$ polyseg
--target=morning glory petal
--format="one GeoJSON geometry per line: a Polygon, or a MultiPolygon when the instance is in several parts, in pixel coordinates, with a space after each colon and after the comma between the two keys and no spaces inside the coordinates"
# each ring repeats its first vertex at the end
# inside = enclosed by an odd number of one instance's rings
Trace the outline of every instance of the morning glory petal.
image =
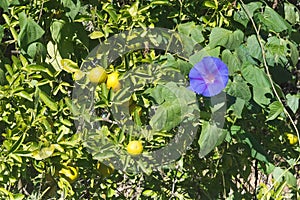
{"type": "Polygon", "coordinates": [[[208,97],[214,96],[220,93],[226,86],[228,82],[228,69],[226,65],[223,61],[218,58],[212,57],[204,57],[200,62],[196,63],[192,69],[191,69],[189,74],[190,84],[190,89],[191,89],[196,93],[208,97]]]}

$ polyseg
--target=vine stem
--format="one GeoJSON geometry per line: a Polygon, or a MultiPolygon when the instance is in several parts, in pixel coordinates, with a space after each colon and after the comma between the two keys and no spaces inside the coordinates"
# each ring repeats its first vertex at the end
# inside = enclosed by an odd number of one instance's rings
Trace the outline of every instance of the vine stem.
{"type": "MultiPolygon", "coordinates": [[[[266,59],[265,48],[260,35],[259,30],[250,14],[248,9],[243,0],[240,0],[241,4],[242,2],[242,7],[245,11],[248,18],[251,22],[256,34],[257,39],[259,43],[261,50],[263,59],[263,63],[266,73],[271,84],[272,89],[277,99],[281,104],[283,106],[283,110],[286,115],[290,121],[293,127],[298,138],[298,143],[300,147],[300,141],[299,132],[297,128],[297,126],[293,120],[290,114],[283,103],[277,91],[276,90],[275,85],[272,79],[269,69],[266,59]]],[[[266,196],[274,186],[282,177],[282,176],[297,164],[300,159],[300,154],[293,164],[289,165],[291,166],[285,170],[284,171],[275,181],[268,190],[268,192],[263,196],[266,196]]]]}

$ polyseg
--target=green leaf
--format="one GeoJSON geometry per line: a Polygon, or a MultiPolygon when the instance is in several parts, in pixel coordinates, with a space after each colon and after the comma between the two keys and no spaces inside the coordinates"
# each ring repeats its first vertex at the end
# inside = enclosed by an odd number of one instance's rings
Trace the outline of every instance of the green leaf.
{"type": "Polygon", "coordinates": [[[73,115],[76,116],[80,115],[81,113],[78,107],[76,107],[78,106],[74,104],[69,97],[66,97],[65,100],[65,102],[67,106],[70,110],[73,115]]]}
{"type": "Polygon", "coordinates": [[[284,8],[285,20],[287,20],[289,22],[293,25],[294,25],[298,22],[300,21],[300,16],[299,16],[300,14],[299,9],[294,5],[288,2],[284,2],[284,8]]]}
{"type": "Polygon", "coordinates": [[[202,158],[210,152],[219,144],[224,140],[227,134],[227,131],[219,128],[214,124],[212,124],[206,121],[204,121],[202,125],[202,128],[199,140],[198,139],[198,143],[200,147],[199,157],[202,158]]]}
{"type": "Polygon", "coordinates": [[[81,8],[81,4],[79,0],[61,0],[62,3],[65,8],[68,8],[66,9],[67,13],[66,11],[66,16],[70,17],[73,21],[79,12],[81,8]]]}
{"type": "Polygon", "coordinates": [[[265,150],[259,141],[253,136],[254,135],[249,133],[245,133],[243,134],[244,140],[244,142],[248,144],[251,149],[251,156],[256,159],[267,164],[271,164],[269,160],[270,160],[270,156],[265,150]]]}
{"type": "Polygon", "coordinates": [[[25,91],[21,91],[21,92],[14,94],[17,96],[19,96],[25,99],[27,99],[27,100],[32,102],[33,100],[33,99],[30,94],[29,94],[25,91]]]}
{"type": "Polygon", "coordinates": [[[237,30],[233,32],[229,30],[222,28],[217,27],[213,28],[209,37],[209,44],[208,44],[211,48],[215,48],[217,46],[222,46],[226,48],[231,50],[236,48],[240,46],[240,45],[243,41],[244,37],[244,33],[240,30],[237,30]]]}
{"type": "Polygon", "coordinates": [[[135,1],[128,10],[128,11],[132,18],[135,18],[136,17],[138,13],[139,1],[135,1]]]}
{"type": "Polygon", "coordinates": [[[296,188],[297,186],[297,180],[294,174],[289,171],[287,171],[284,176],[286,181],[289,186],[296,188]]]}
{"type": "Polygon", "coordinates": [[[252,35],[247,38],[247,50],[252,57],[258,59],[256,60],[262,61],[262,51],[259,43],[257,39],[256,35],[252,35]]]}
{"type": "Polygon", "coordinates": [[[151,119],[149,123],[154,131],[159,131],[164,130],[168,131],[173,128],[177,126],[181,121],[181,108],[180,104],[178,100],[176,100],[172,102],[170,101],[168,101],[160,105],[157,109],[154,115],[151,119]]]}
{"type": "Polygon", "coordinates": [[[295,176],[289,171],[286,171],[286,170],[279,167],[275,167],[273,172],[272,173],[273,176],[275,180],[279,182],[286,181],[289,186],[296,187],[297,185],[297,180],[295,176]]]}
{"type": "Polygon", "coordinates": [[[209,56],[215,57],[219,57],[220,53],[220,47],[218,47],[211,49],[211,48],[207,46],[189,57],[189,60],[192,65],[194,65],[203,59],[204,57],[209,56]]]}
{"type": "Polygon", "coordinates": [[[252,85],[257,87],[270,88],[271,85],[267,76],[263,69],[257,67],[249,64],[245,66],[244,66],[242,70],[242,74],[243,76],[246,80],[248,82],[252,85]]]}
{"type": "Polygon", "coordinates": [[[5,84],[6,83],[6,79],[4,71],[0,68],[0,86],[5,84]]]}
{"type": "Polygon", "coordinates": [[[159,85],[156,87],[146,91],[150,96],[154,98],[155,102],[159,104],[154,115],[152,117],[149,123],[150,123],[151,127],[156,131],[160,131],[164,130],[167,131],[179,125],[183,118],[189,114],[193,113],[194,110],[198,110],[198,107],[196,105],[196,97],[194,93],[186,88],[177,86],[174,82],[170,82],[165,85],[159,85]]]}
{"type": "Polygon", "coordinates": [[[240,98],[246,101],[249,101],[251,98],[251,92],[249,87],[245,81],[240,77],[235,77],[233,81],[232,82],[230,81],[226,87],[225,91],[230,95],[235,97],[240,98]]]}
{"type": "Polygon", "coordinates": [[[237,48],[235,52],[237,53],[238,57],[242,64],[243,63],[249,63],[255,65],[257,64],[257,61],[253,59],[253,58],[248,51],[247,46],[244,44],[241,45],[237,48]]]}
{"type": "Polygon", "coordinates": [[[299,105],[300,95],[295,95],[287,94],[286,96],[287,100],[287,104],[293,112],[295,115],[297,111],[299,107],[299,105]]]}
{"type": "Polygon", "coordinates": [[[243,109],[245,105],[245,100],[240,98],[236,98],[236,100],[234,104],[230,106],[231,107],[227,110],[229,111],[233,111],[232,115],[234,115],[238,118],[242,118],[242,115],[243,109]]]}
{"type": "Polygon", "coordinates": [[[61,20],[54,20],[51,25],[50,28],[51,35],[53,40],[57,43],[59,43],[61,41],[62,33],[63,32],[62,29],[66,23],[65,21],[61,20]]]}
{"type": "Polygon", "coordinates": [[[17,150],[18,150],[18,149],[22,144],[24,141],[26,137],[26,132],[23,132],[22,134],[16,142],[14,142],[14,143],[9,150],[9,153],[11,153],[17,150]]]}
{"type": "Polygon", "coordinates": [[[171,5],[171,3],[167,0],[154,0],[153,2],[152,0],[150,4],[153,5],[171,5]]]}
{"type": "MultiPolygon", "coordinates": [[[[246,5],[247,13],[242,7],[242,9],[241,10],[234,13],[234,20],[240,23],[245,27],[247,27],[247,25],[250,20],[247,14],[248,11],[250,18],[252,18],[254,13],[257,9],[261,8],[263,4],[260,2],[252,2],[247,4],[246,5]]],[[[240,4],[239,6],[241,6],[240,4]]]]}
{"type": "Polygon", "coordinates": [[[50,145],[50,147],[45,147],[39,150],[37,150],[33,152],[32,153],[32,157],[37,160],[41,160],[51,157],[54,152],[55,148],[55,145],[50,145]]]}
{"type": "Polygon", "coordinates": [[[186,36],[190,37],[190,39],[192,39],[194,44],[203,42],[206,39],[203,37],[202,30],[203,32],[203,27],[199,25],[196,25],[195,22],[186,22],[188,23],[179,24],[178,27],[178,32],[186,36]]]}
{"type": "Polygon", "coordinates": [[[36,41],[42,37],[45,31],[32,19],[31,18],[27,18],[25,13],[23,12],[19,14],[20,21],[23,21],[24,24],[23,25],[19,24],[21,25],[20,35],[19,33],[18,39],[18,43],[21,48],[26,50],[28,45],[36,41]]]}
{"type": "Polygon", "coordinates": [[[69,59],[62,59],[61,62],[62,69],[69,73],[72,73],[77,71],[78,70],[79,70],[78,64],[73,61],[69,59]]]}
{"type": "Polygon", "coordinates": [[[58,110],[58,106],[55,102],[55,101],[50,98],[47,94],[40,90],[39,91],[39,97],[45,105],[51,109],[51,110],[56,111],[58,110]]]}
{"type": "Polygon", "coordinates": [[[95,31],[93,32],[88,36],[92,39],[97,39],[101,38],[105,36],[103,33],[104,32],[99,31],[95,31]]]}
{"type": "Polygon", "coordinates": [[[268,6],[266,6],[263,14],[259,13],[257,13],[258,18],[263,25],[265,25],[267,31],[272,31],[277,33],[286,30],[290,30],[291,28],[291,27],[278,13],[268,6]]]}
{"type": "Polygon", "coordinates": [[[22,200],[26,197],[25,196],[24,194],[17,193],[19,194],[14,194],[13,197],[14,200],[22,200]]]}
{"type": "Polygon", "coordinates": [[[230,50],[226,49],[222,52],[222,61],[226,64],[227,64],[229,71],[229,73],[230,75],[235,74],[233,73],[241,70],[241,65],[242,65],[240,61],[236,52],[232,53],[231,52],[230,50]]]}
{"type": "Polygon", "coordinates": [[[203,29],[202,26],[194,24],[196,23],[194,22],[187,22],[189,23],[180,24],[178,27],[178,31],[180,34],[180,38],[183,45],[183,48],[185,52],[189,55],[193,52],[195,45],[200,43],[204,41],[204,38],[202,32],[203,29]]]}
{"type": "Polygon", "coordinates": [[[1,42],[4,35],[4,30],[3,26],[0,25],[0,42],[1,42]]]}
{"type": "Polygon", "coordinates": [[[47,74],[51,77],[53,77],[54,76],[52,72],[51,73],[50,69],[44,66],[36,64],[30,64],[23,68],[22,69],[30,74],[38,72],[43,72],[47,74]]]}
{"type": "Polygon", "coordinates": [[[45,47],[42,43],[38,42],[33,42],[35,43],[32,43],[28,46],[27,53],[30,57],[36,59],[40,60],[44,60],[46,58],[47,52],[46,48],[45,47]]]}
{"type": "Polygon", "coordinates": [[[287,45],[286,41],[280,38],[273,36],[274,37],[269,37],[267,42],[265,46],[266,54],[267,61],[268,65],[273,66],[276,64],[286,65],[288,63],[288,59],[286,58],[287,52],[287,45]]]}
{"type": "Polygon", "coordinates": [[[269,109],[270,111],[266,121],[274,120],[275,119],[284,111],[284,107],[283,106],[279,101],[276,101],[274,102],[269,105],[269,109]]]}
{"type": "Polygon", "coordinates": [[[268,105],[270,102],[273,96],[273,92],[272,91],[269,87],[265,87],[253,86],[253,98],[255,102],[262,106],[264,105],[268,105]]]}
{"type": "Polygon", "coordinates": [[[111,3],[107,3],[103,5],[102,8],[102,9],[106,11],[113,20],[114,22],[118,22],[118,16],[115,9],[113,7],[111,3]]]}
{"type": "Polygon", "coordinates": [[[180,71],[182,75],[186,76],[190,73],[189,72],[193,66],[190,62],[179,59],[175,59],[171,54],[167,54],[164,58],[168,59],[163,64],[161,67],[163,69],[168,69],[172,68],[180,71]]]}
{"type": "Polygon", "coordinates": [[[0,3],[0,7],[3,8],[3,9],[6,13],[8,11],[8,7],[10,4],[11,3],[7,0],[1,0],[0,3]]]}
{"type": "Polygon", "coordinates": [[[207,0],[208,1],[204,1],[203,5],[208,8],[218,9],[216,8],[218,8],[218,4],[217,6],[214,2],[207,0]]]}
{"type": "Polygon", "coordinates": [[[287,54],[291,59],[293,65],[296,66],[298,62],[299,56],[299,52],[297,48],[297,45],[296,44],[289,41],[287,41],[287,44],[290,48],[289,47],[290,53],[287,52],[287,54]]]}
{"type": "Polygon", "coordinates": [[[156,197],[157,196],[155,192],[156,191],[151,190],[147,189],[149,190],[144,190],[142,193],[143,196],[150,197],[156,197]]]}
{"type": "Polygon", "coordinates": [[[3,193],[5,195],[10,198],[9,199],[9,200],[13,200],[14,198],[13,194],[9,191],[4,188],[0,187],[0,193],[2,197],[3,193]]]}

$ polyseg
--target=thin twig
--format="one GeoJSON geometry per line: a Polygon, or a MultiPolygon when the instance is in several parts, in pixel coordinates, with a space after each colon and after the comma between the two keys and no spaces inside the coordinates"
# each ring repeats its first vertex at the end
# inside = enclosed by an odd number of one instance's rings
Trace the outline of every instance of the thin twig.
{"type": "Polygon", "coordinates": [[[278,0],[274,0],[272,8],[275,9],[276,8],[278,4],[278,0]]]}
{"type": "Polygon", "coordinates": [[[176,165],[175,178],[173,180],[172,184],[171,195],[170,199],[172,199],[172,197],[176,195],[173,194],[175,194],[175,190],[177,182],[178,181],[176,175],[177,177],[178,169],[179,171],[178,167],[179,169],[178,165],[176,165]]]}
{"type": "Polygon", "coordinates": [[[38,24],[42,16],[42,13],[44,4],[44,0],[42,2],[40,11],[39,16],[37,22],[38,24]]]}
{"type": "Polygon", "coordinates": [[[259,179],[258,175],[259,177],[258,172],[258,162],[259,161],[255,160],[254,167],[255,173],[255,177],[254,190],[254,194],[256,194],[256,190],[258,185],[258,177],[259,179]]]}

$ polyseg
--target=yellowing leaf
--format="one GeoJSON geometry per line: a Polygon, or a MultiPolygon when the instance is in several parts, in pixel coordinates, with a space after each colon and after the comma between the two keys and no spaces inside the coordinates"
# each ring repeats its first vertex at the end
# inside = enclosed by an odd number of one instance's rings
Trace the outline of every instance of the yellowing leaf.
{"type": "Polygon", "coordinates": [[[101,31],[96,31],[92,32],[89,36],[91,39],[97,39],[101,38],[105,36],[101,31]]]}
{"type": "Polygon", "coordinates": [[[37,150],[33,152],[32,153],[32,157],[36,159],[37,160],[42,160],[47,158],[51,156],[52,156],[53,152],[54,154],[55,147],[56,146],[52,145],[49,147],[45,147],[39,150],[37,150]]]}
{"type": "Polygon", "coordinates": [[[69,73],[73,73],[79,70],[79,68],[77,64],[78,63],[76,63],[73,61],[69,59],[62,59],[61,61],[61,65],[62,69],[69,73]]]}

